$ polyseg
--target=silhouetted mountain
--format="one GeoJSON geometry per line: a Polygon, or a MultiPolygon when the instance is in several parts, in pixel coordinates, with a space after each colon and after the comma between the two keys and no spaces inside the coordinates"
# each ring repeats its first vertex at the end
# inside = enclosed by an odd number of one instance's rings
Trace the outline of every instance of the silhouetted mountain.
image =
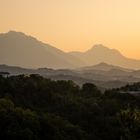
{"type": "MultiPolygon", "coordinates": [[[[101,88],[102,86],[103,90],[105,88],[117,88],[126,85],[127,83],[131,83],[140,81],[140,76],[139,71],[124,71],[123,68],[119,67],[119,69],[114,69],[96,70],[84,70],[75,69],[77,70],[61,69],[56,69],[58,70],[47,68],[29,69],[19,67],[4,65],[0,65],[0,73],[7,72],[11,74],[12,75],[16,75],[23,74],[27,75],[34,74],[38,74],[44,77],[50,78],[54,80],[71,80],[78,84],[79,85],[81,85],[88,82],[89,84],[89,82],[94,84],[101,88]]],[[[102,63],[97,65],[94,67],[99,69],[97,66],[105,65],[107,66],[108,64],[102,63]]],[[[111,66],[109,65],[109,67],[114,68],[118,66],[111,66]]],[[[94,66],[92,66],[93,69],[94,66]]]]}
{"type": "Polygon", "coordinates": [[[0,66],[0,72],[8,72],[12,75],[26,74],[30,74],[34,73],[34,70],[32,69],[28,69],[15,66],[1,65],[0,66]]]}
{"type": "Polygon", "coordinates": [[[89,70],[87,71],[91,70],[90,71],[94,70],[107,71],[114,69],[114,70],[117,69],[115,70],[120,70],[128,72],[133,71],[132,69],[123,68],[118,66],[112,65],[102,62],[96,65],[88,66],[81,68],[79,69],[84,70],[89,70]]]}
{"type": "Polygon", "coordinates": [[[10,31],[10,32],[2,34],[0,34],[0,63],[9,65],[25,67],[32,68],[42,67],[59,68],[72,68],[77,67],[85,65],[84,64],[81,60],[74,57],[52,46],[41,42],[34,38],[30,36],[25,35],[25,34],[20,32],[10,31]]]}
{"type": "MultiPolygon", "coordinates": [[[[33,68],[44,67],[57,69],[70,68],[75,68],[87,66],[94,65],[101,63],[92,69],[101,70],[105,70],[112,69],[112,65],[114,65],[127,68],[136,69],[140,69],[140,60],[136,60],[127,58],[123,56],[120,52],[114,49],[110,49],[102,45],[96,45],[92,47],[92,48],[85,52],[72,52],[66,53],[48,44],[43,43],[32,37],[20,32],[11,31],[7,33],[0,34],[0,64],[4,64],[23,67],[29,68],[33,68]],[[110,66],[105,64],[106,63],[110,64],[110,66]]],[[[119,67],[115,67],[114,69],[120,69],[119,67]]]]}
{"type": "Polygon", "coordinates": [[[100,44],[98,45],[96,45],[92,47],[92,48],[85,52],[72,52],[68,53],[84,61],[89,65],[93,65],[103,62],[114,65],[123,67],[127,68],[136,69],[140,69],[140,60],[131,59],[127,58],[121,54],[118,50],[112,49],[110,49],[100,44]]]}

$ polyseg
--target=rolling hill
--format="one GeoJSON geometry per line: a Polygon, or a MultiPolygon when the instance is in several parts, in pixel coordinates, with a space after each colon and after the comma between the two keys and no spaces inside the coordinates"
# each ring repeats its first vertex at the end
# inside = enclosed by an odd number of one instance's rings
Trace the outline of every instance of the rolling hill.
{"type": "Polygon", "coordinates": [[[54,80],[71,80],[81,86],[82,84],[87,83],[92,83],[96,85],[102,89],[109,88],[117,88],[125,85],[128,83],[140,82],[140,76],[139,71],[132,70],[130,71],[124,71],[127,69],[119,67],[111,65],[111,66],[107,64],[103,63],[100,63],[100,64],[93,66],[92,67],[92,68],[96,68],[99,66],[98,70],[91,69],[89,70],[81,69],[83,70],[75,69],[71,70],[67,69],[54,69],[46,68],[30,69],[18,67],[16,66],[0,65],[0,73],[7,72],[11,73],[9,74],[11,75],[15,75],[24,74],[28,76],[28,75],[33,74],[38,74],[44,77],[53,79],[54,80]],[[106,66],[106,70],[99,70],[99,68],[103,68],[102,65],[106,66]],[[115,69],[115,68],[119,68],[120,69],[115,69]],[[113,69],[108,69],[110,68],[112,68],[113,69]],[[108,68],[107,67],[108,65],[108,68]]]}

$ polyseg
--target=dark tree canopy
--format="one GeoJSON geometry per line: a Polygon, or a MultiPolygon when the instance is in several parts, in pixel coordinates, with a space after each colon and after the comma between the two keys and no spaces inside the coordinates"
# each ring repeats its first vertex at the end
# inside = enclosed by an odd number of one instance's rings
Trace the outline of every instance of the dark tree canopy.
{"type": "Polygon", "coordinates": [[[28,140],[96,140],[139,140],[140,138],[139,131],[140,133],[140,95],[135,96],[125,91],[140,90],[140,84],[128,85],[125,87],[118,89],[107,90],[104,94],[93,84],[89,83],[85,83],[81,88],[72,81],[62,81],[64,80],[55,81],[41,77],[40,75],[33,74],[29,76],[22,75],[5,77],[0,76],[0,139],[28,140]]]}

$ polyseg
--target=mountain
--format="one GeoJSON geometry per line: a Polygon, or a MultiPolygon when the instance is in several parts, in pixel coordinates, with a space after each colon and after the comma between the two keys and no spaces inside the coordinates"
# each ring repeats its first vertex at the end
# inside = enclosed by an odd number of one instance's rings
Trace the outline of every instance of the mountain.
{"type": "MultiPolygon", "coordinates": [[[[121,70],[124,68],[117,69],[95,70],[83,70],[75,69],[77,70],[61,69],[56,69],[58,70],[47,68],[30,69],[18,67],[16,66],[0,65],[0,74],[4,73],[2,72],[7,72],[11,74],[9,75],[16,75],[23,74],[27,75],[34,74],[38,74],[44,77],[53,79],[54,80],[71,80],[81,86],[83,84],[88,82],[92,83],[96,85],[102,89],[109,88],[117,88],[125,85],[128,83],[132,83],[140,81],[140,76],[139,71],[134,71],[134,70],[127,72],[129,71],[125,71],[121,70]]],[[[111,65],[100,63],[102,64],[95,65],[95,67],[102,65],[110,66],[111,65]]],[[[116,67],[118,66],[112,66],[112,68],[116,67]]]]}
{"type": "Polygon", "coordinates": [[[107,63],[109,64],[118,66],[126,68],[135,69],[140,69],[140,60],[131,59],[127,58],[121,54],[118,50],[114,49],[110,49],[100,44],[98,45],[96,45],[92,47],[92,48],[85,52],[69,52],[70,55],[77,57],[82,60],[86,62],[89,65],[94,65],[102,62],[107,63]]]}
{"type": "Polygon", "coordinates": [[[123,68],[118,66],[113,65],[102,62],[96,65],[88,66],[81,68],[79,69],[84,70],[90,71],[94,70],[107,71],[114,69],[115,70],[120,70],[128,72],[133,71],[132,69],[123,68]]]}
{"type": "Polygon", "coordinates": [[[125,68],[113,65],[112,65],[105,63],[101,62],[103,63],[100,63],[96,65],[86,67],[78,68],[77,70],[81,75],[81,77],[91,79],[102,81],[107,81],[105,82],[111,81],[115,81],[116,84],[118,81],[125,82],[125,83],[128,82],[136,82],[140,81],[140,70],[136,70],[130,69],[125,68]]]}
{"type": "Polygon", "coordinates": [[[84,78],[76,71],[65,69],[57,69],[57,70],[46,68],[31,69],[23,68],[15,66],[1,65],[0,66],[0,75],[4,72],[8,73],[11,75],[9,76],[16,75],[21,75],[23,74],[29,76],[27,75],[34,74],[38,74],[44,77],[53,79],[54,80],[71,80],[75,82],[76,83],[81,86],[83,84],[88,82],[89,83],[93,83],[99,85],[104,83],[105,82],[96,81],[91,79],[85,78],[84,78]]]}
{"type": "Polygon", "coordinates": [[[48,67],[57,69],[58,68],[73,68],[85,65],[85,63],[81,61],[81,60],[54,47],[48,44],[43,43],[34,38],[30,36],[24,35],[26,34],[19,32],[11,31],[7,33],[0,34],[0,64],[5,64],[9,65],[18,66],[29,68],[48,67]]]}
{"type": "MultiPolygon", "coordinates": [[[[110,49],[100,44],[94,46],[90,49],[85,52],[71,52],[67,53],[52,46],[44,43],[31,36],[29,36],[21,32],[11,31],[7,32],[9,33],[1,33],[0,36],[0,64],[5,64],[13,66],[18,66],[28,68],[35,68],[44,67],[56,69],[70,69],[82,67],[89,66],[93,69],[102,70],[112,69],[112,65],[114,65],[121,67],[133,69],[140,69],[140,60],[136,60],[127,58],[121,54],[118,50],[112,49],[110,49]],[[102,61],[103,63],[93,68],[91,66],[96,64],[101,63],[102,61]],[[109,66],[105,66],[105,62],[111,65],[109,66]]],[[[114,69],[118,69],[118,67],[117,68],[115,67],[114,69]]]]}
{"type": "Polygon", "coordinates": [[[7,72],[11,74],[12,75],[26,74],[33,74],[34,73],[34,69],[28,69],[15,66],[1,65],[0,66],[0,72],[7,72]]]}

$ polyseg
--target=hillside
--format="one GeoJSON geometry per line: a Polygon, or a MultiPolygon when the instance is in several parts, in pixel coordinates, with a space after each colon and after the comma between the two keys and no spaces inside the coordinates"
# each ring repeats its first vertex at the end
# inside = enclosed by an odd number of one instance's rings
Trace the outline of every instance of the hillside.
{"type": "Polygon", "coordinates": [[[25,35],[25,34],[20,32],[10,31],[10,32],[2,34],[0,34],[0,64],[4,64],[29,68],[47,67],[50,68],[71,68],[78,67],[84,65],[84,63],[79,59],[68,54],[48,44],[43,43],[35,38],[30,36],[25,35]]]}
{"type": "Polygon", "coordinates": [[[21,32],[11,31],[7,32],[9,33],[1,33],[0,36],[0,64],[4,64],[8,65],[17,66],[28,68],[35,68],[44,67],[58,69],[70,68],[69,69],[95,65],[99,63],[107,63],[111,65],[115,65],[121,67],[132,69],[140,69],[140,60],[136,60],[128,58],[122,55],[119,51],[114,49],[110,49],[102,45],[96,45],[94,46],[90,49],[85,52],[71,52],[67,53],[48,44],[42,42],[31,36],[29,36],[21,32]]]}
{"type": "Polygon", "coordinates": [[[118,50],[114,49],[111,49],[103,45],[99,44],[94,46],[90,49],[85,52],[70,52],[69,54],[73,56],[77,57],[82,60],[86,62],[89,65],[87,66],[94,65],[95,65],[102,62],[107,63],[109,64],[118,66],[131,69],[140,69],[140,60],[136,60],[128,58],[127,58],[121,54],[118,50]]]}
{"type": "Polygon", "coordinates": [[[54,69],[46,68],[30,69],[19,67],[4,65],[0,65],[0,72],[9,72],[11,76],[12,75],[23,75],[21,74],[27,75],[34,74],[38,74],[44,77],[50,78],[54,80],[71,80],[73,81],[80,86],[85,83],[89,82],[94,84],[101,88],[105,89],[106,88],[117,88],[125,85],[128,83],[140,82],[140,76],[139,71],[132,70],[128,69],[103,63],[100,63],[100,64],[86,68],[69,70],[70,69],[54,69]],[[97,68],[99,69],[94,69],[97,68]]]}
{"type": "Polygon", "coordinates": [[[127,91],[127,89],[138,90],[140,89],[140,84],[137,84],[130,86],[123,87],[122,89],[115,89],[106,91],[103,95],[98,88],[93,84],[89,83],[85,83],[80,87],[71,81],[61,81],[63,80],[55,81],[44,78],[38,75],[31,74],[30,76],[13,76],[5,78],[0,76],[0,130],[0,138],[3,139],[26,140],[90,140],[119,140],[120,138],[124,140],[132,139],[133,140],[138,140],[140,136],[139,132],[140,128],[140,122],[139,118],[140,114],[140,92],[136,95],[130,94],[126,92],[120,93],[123,91],[127,91]]]}

